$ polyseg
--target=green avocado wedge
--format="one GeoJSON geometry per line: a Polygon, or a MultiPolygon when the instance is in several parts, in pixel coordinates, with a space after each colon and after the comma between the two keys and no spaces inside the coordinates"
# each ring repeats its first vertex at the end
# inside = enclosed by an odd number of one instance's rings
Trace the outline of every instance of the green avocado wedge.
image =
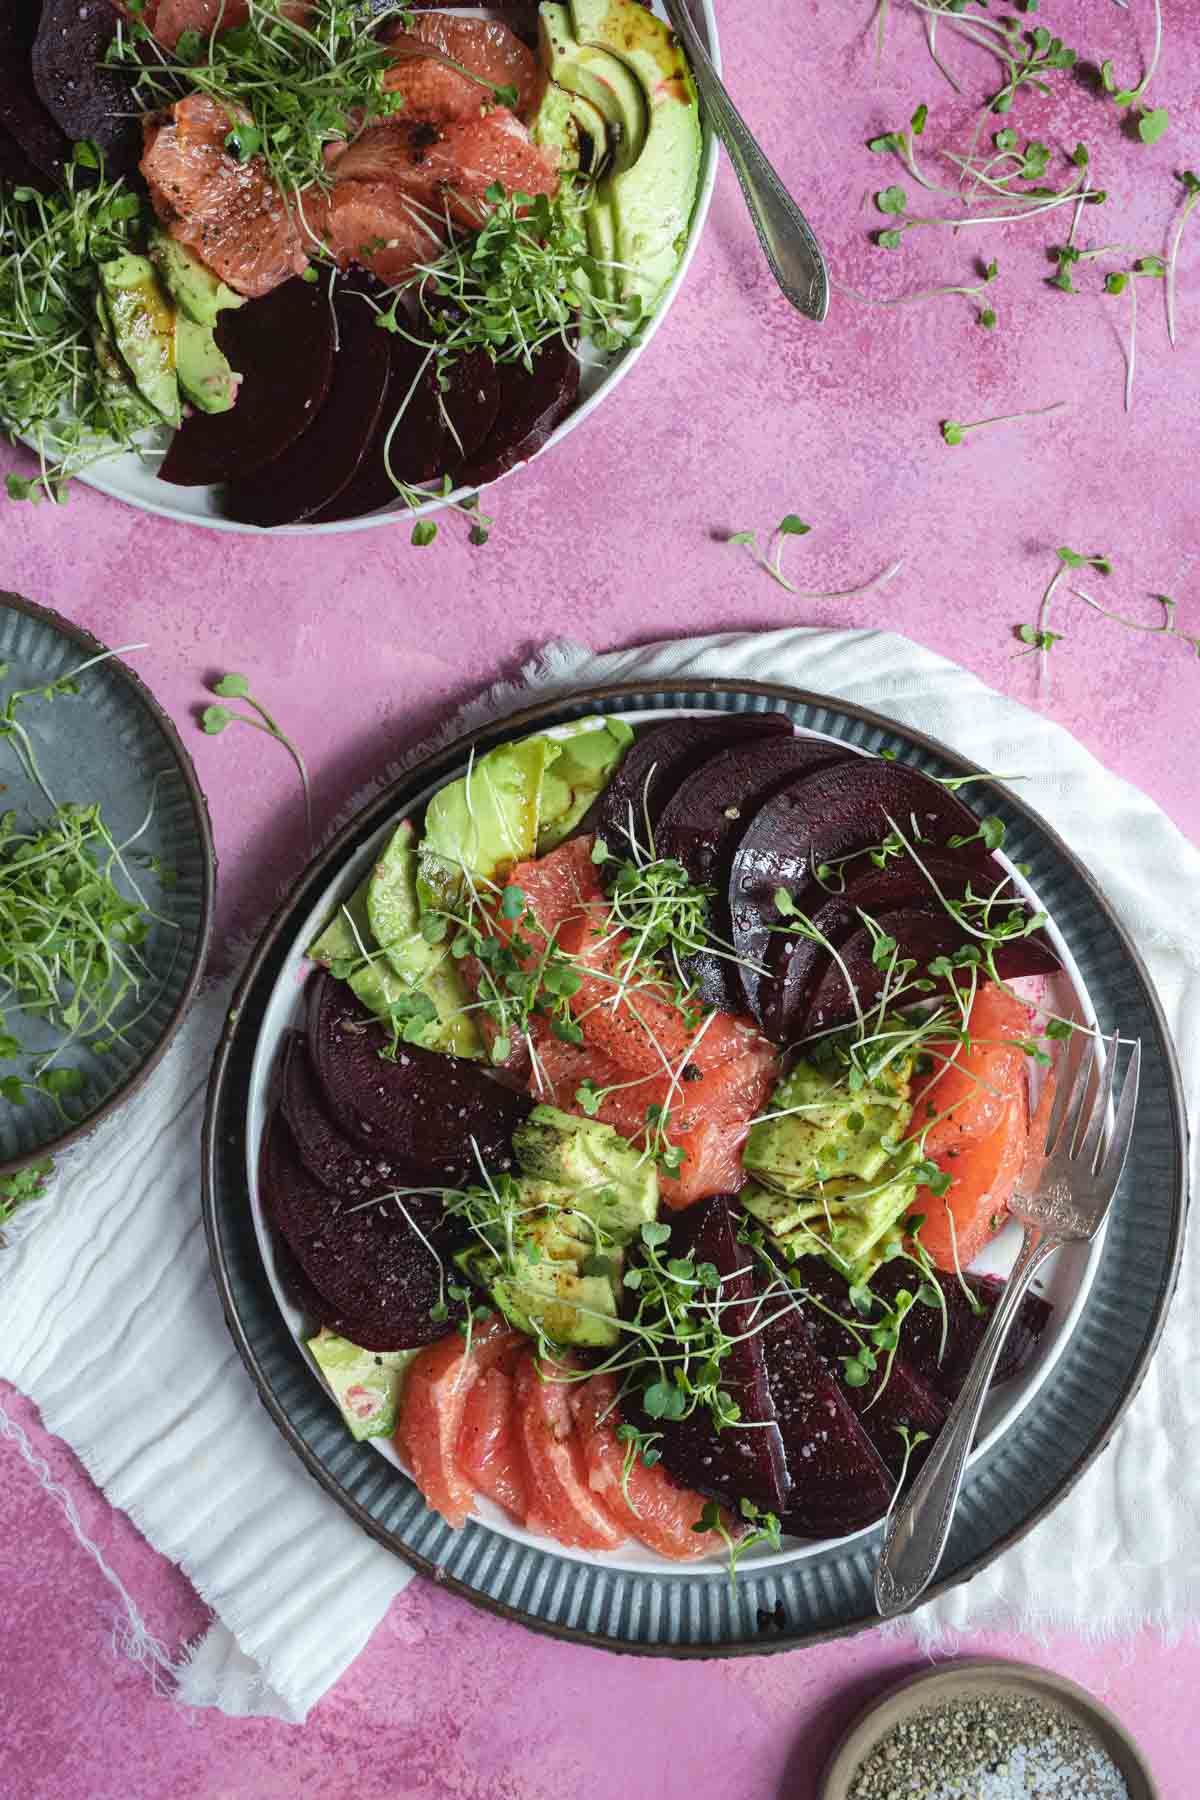
{"type": "Polygon", "coordinates": [[[689,65],[669,26],[634,0],[570,0],[570,18],[575,40],[583,47],[602,51],[625,66],[640,86],[648,113],[648,130],[640,153],[626,166],[616,163],[597,185],[596,202],[611,211],[615,224],[617,270],[613,270],[615,296],[645,318],[656,312],[684,253],[699,181],[702,141],[698,100],[689,65]]]}
{"type": "Polygon", "coordinates": [[[420,852],[417,885],[422,910],[443,909],[454,911],[471,897],[472,888],[482,899],[494,893],[508,869],[536,852],[543,776],[554,752],[547,737],[536,736],[501,746],[473,762],[467,774],[443,787],[428,803],[420,852]]]}
{"type": "Polygon", "coordinates": [[[182,421],[179,385],[176,370],[175,337],[175,311],[149,259],[128,253],[97,267],[113,341],[138,391],[164,422],[177,428],[182,421]]]}
{"type": "Polygon", "coordinates": [[[543,777],[536,848],[538,856],[552,850],[573,832],[596,797],[606,788],[634,738],[633,729],[620,719],[594,717],[556,728],[546,736],[556,753],[548,763],[543,777]]]}
{"type": "Polygon", "coordinates": [[[200,325],[180,311],[176,316],[175,333],[176,370],[180,387],[186,399],[204,413],[217,414],[232,410],[236,399],[238,378],[217,343],[211,327],[200,325]]]}
{"type": "Polygon", "coordinates": [[[331,1391],[353,1437],[358,1440],[390,1436],[395,1430],[399,1400],[409,1365],[419,1352],[415,1349],[378,1352],[366,1350],[325,1328],[307,1341],[307,1346],[331,1391]]]}
{"type": "Polygon", "coordinates": [[[157,227],[150,235],[148,250],[149,258],[179,311],[197,326],[214,328],[221,310],[238,309],[246,303],[244,297],[236,293],[211,272],[189,248],[157,227]]]}

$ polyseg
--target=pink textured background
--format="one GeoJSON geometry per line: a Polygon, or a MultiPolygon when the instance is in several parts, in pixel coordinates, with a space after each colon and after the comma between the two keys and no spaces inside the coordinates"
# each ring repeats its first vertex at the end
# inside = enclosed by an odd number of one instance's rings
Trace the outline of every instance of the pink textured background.
{"type": "MultiPolygon", "coordinates": [[[[876,624],[905,630],[1022,698],[1035,698],[1033,661],[1013,659],[1012,626],[1032,619],[1058,543],[1112,554],[1111,603],[1154,619],[1149,593],[1173,593],[1183,628],[1200,631],[1196,527],[1197,373],[1200,368],[1200,215],[1180,267],[1180,349],[1167,347],[1159,288],[1145,282],[1135,411],[1122,413],[1124,301],[1047,291],[1045,246],[1065,236],[1066,212],[1002,231],[929,232],[894,256],[866,247],[871,191],[898,176],[862,144],[927,100],[935,107],[923,157],[968,136],[970,115],[927,63],[916,18],[897,0],[880,71],[867,37],[871,0],[763,0],[724,13],[728,78],[849,283],[881,295],[967,279],[978,252],[1000,257],[999,332],[984,334],[963,298],[886,311],[838,299],[823,330],[801,323],[771,287],[727,167],[685,294],[612,408],[537,467],[495,491],[492,544],[472,552],[452,522],[434,550],[412,551],[404,529],[312,542],[233,539],[148,519],[77,487],[67,510],[0,510],[0,583],[61,609],[112,642],[150,641],[137,664],[184,728],[211,802],[221,860],[224,926],[245,925],[302,856],[298,800],[287,760],[247,732],[209,741],[187,727],[210,670],[247,669],[308,752],[323,821],[392,753],[546,638],[565,633],[600,648],[668,634],[808,621],[876,624]],[[905,571],[889,588],[853,602],[806,604],[781,591],[719,537],[795,510],[815,529],[788,553],[802,588],[848,587],[903,555],[905,571]],[[1071,409],[944,447],[937,425],[1060,401],[1071,409]]],[[[108,1650],[109,1592],[19,1460],[0,1456],[0,1800],[292,1799],[552,1800],[599,1791],[676,1800],[811,1800],[822,1754],[858,1703],[917,1657],[878,1636],[777,1658],[690,1666],[619,1659],[542,1640],[416,1582],[305,1730],[173,1711],[108,1650]]],[[[1064,597],[1049,705],[1057,717],[1196,836],[1195,727],[1200,671],[1186,644],[1124,632],[1064,597]]],[[[1173,129],[1154,150],[1124,138],[1119,115],[1076,81],[1052,104],[1024,94],[1007,122],[1069,149],[1083,136],[1110,204],[1085,215],[1082,239],[1159,252],[1178,200],[1173,171],[1199,165],[1200,3],[1166,0],[1167,45],[1153,97],[1171,106],[1173,129]]],[[[1167,1649],[1151,1634],[1099,1648],[1070,1633],[1042,1643],[994,1633],[962,1647],[1049,1662],[1106,1698],[1144,1741],[1169,1800],[1195,1795],[1197,1641],[1167,1649]]],[[[77,1499],[85,1525],[168,1643],[194,1635],[207,1615],[185,1580],[114,1513],[21,1397],[3,1394],[77,1499]]],[[[1150,0],[1053,0],[1038,18],[1132,78],[1149,37],[1150,0]]],[[[974,98],[991,70],[946,43],[974,98]]]]}

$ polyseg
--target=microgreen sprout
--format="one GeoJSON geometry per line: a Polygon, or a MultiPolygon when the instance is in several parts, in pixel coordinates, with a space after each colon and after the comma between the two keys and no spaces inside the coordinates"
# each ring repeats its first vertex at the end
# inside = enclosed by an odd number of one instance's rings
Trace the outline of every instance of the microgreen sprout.
{"type": "Polygon", "coordinates": [[[1044,415],[1063,409],[1068,403],[1064,401],[1043,407],[971,422],[962,422],[950,419],[943,421],[940,428],[944,443],[953,446],[961,445],[969,434],[988,427],[1044,415]]]}
{"type": "Polygon", "coordinates": [[[1135,87],[1122,87],[1118,81],[1112,59],[1105,59],[1101,64],[1101,78],[1104,89],[1118,108],[1134,108],[1138,114],[1138,135],[1143,143],[1152,145],[1160,140],[1170,126],[1169,113],[1166,107],[1148,109],[1142,103],[1160,62],[1163,39],[1163,21],[1161,0],[1152,0],[1154,17],[1152,50],[1140,80],[1135,87]]]}
{"type": "Polygon", "coordinates": [[[783,573],[782,562],[784,542],[789,537],[806,535],[813,529],[795,514],[787,514],[778,524],[768,538],[768,552],[773,541],[776,545],[774,556],[765,555],[759,546],[759,534],[754,531],[739,531],[728,536],[725,541],[731,545],[744,546],[749,548],[757,564],[777,583],[791,593],[795,593],[796,589],[783,573]]]}
{"type": "Polygon", "coordinates": [[[738,1502],[740,1515],[750,1528],[736,1537],[729,1529],[724,1511],[715,1500],[706,1502],[700,1517],[691,1528],[698,1533],[714,1532],[722,1538],[728,1553],[728,1569],[731,1588],[736,1591],[737,1565],[742,1556],[750,1549],[764,1543],[777,1552],[781,1547],[781,1522],[772,1512],[762,1511],[745,1497],[738,1502]]]}
{"type": "Polygon", "coordinates": [[[1168,336],[1173,348],[1176,344],[1176,275],[1180,246],[1187,221],[1200,199],[1200,178],[1192,170],[1184,170],[1179,177],[1184,187],[1184,202],[1170,239],[1166,262],[1166,307],[1168,336]]]}
{"type": "MultiPolygon", "coordinates": [[[[915,142],[924,132],[928,117],[928,108],[923,102],[913,114],[909,124],[900,131],[886,133],[869,140],[867,147],[874,154],[895,153],[913,179],[920,185],[934,192],[945,191],[925,175],[916,162],[915,142]]],[[[899,206],[881,204],[881,196],[877,195],[876,200],[881,211],[903,211],[906,203],[901,189],[887,190],[902,197],[899,206]]]]}
{"type": "Polygon", "coordinates": [[[1056,550],[1057,565],[1042,595],[1035,624],[1024,624],[1015,628],[1015,635],[1026,648],[1016,654],[1025,655],[1036,652],[1039,656],[1039,671],[1044,674],[1046,656],[1056,642],[1063,641],[1063,634],[1053,631],[1049,624],[1051,605],[1057,587],[1068,571],[1091,567],[1108,576],[1112,570],[1112,560],[1104,554],[1084,555],[1064,545],[1056,550]]]}
{"type": "Polygon", "coordinates": [[[1130,307],[1129,334],[1125,353],[1126,375],[1124,390],[1124,408],[1127,413],[1132,407],[1137,344],[1137,280],[1141,278],[1164,279],[1167,267],[1161,258],[1152,255],[1140,257],[1128,270],[1111,272],[1105,279],[1104,288],[1107,294],[1115,296],[1128,290],[1130,307]]]}
{"type": "Polygon", "coordinates": [[[8,1175],[0,1176],[0,1235],[19,1208],[28,1202],[43,1197],[47,1183],[53,1173],[53,1162],[49,1159],[42,1159],[8,1175]]]}
{"type": "MultiPolygon", "coordinates": [[[[859,303],[889,308],[908,305],[948,296],[962,296],[975,299],[987,295],[991,284],[998,278],[998,264],[994,259],[985,264],[980,264],[980,280],[970,284],[947,284],[896,297],[876,297],[861,292],[839,281],[834,282],[835,287],[849,298],[859,303]]],[[[989,305],[981,308],[977,316],[980,323],[993,329],[997,321],[995,309],[989,305]]]]}
{"type": "Polygon", "coordinates": [[[1073,594],[1101,616],[1119,624],[1127,629],[1152,635],[1173,636],[1189,646],[1195,656],[1200,657],[1200,634],[1194,635],[1181,631],[1175,623],[1176,603],[1171,597],[1163,594],[1156,594],[1151,597],[1161,610],[1161,618],[1157,624],[1140,621],[1105,607],[1092,596],[1080,589],[1071,589],[1073,594]]]}
{"type": "Polygon", "coordinates": [[[253,717],[245,712],[218,705],[209,705],[202,711],[201,724],[205,734],[218,735],[234,723],[240,723],[267,734],[284,747],[298,771],[303,791],[307,831],[311,843],[313,836],[312,794],[307,767],[300,750],[251,692],[248,677],[237,673],[227,673],[211,684],[211,691],[221,699],[242,699],[259,716],[253,717]]]}

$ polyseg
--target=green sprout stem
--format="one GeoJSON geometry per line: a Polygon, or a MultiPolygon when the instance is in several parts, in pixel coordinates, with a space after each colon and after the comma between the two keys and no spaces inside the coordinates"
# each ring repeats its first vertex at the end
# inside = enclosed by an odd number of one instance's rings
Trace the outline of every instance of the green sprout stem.
{"type": "Polygon", "coordinates": [[[943,440],[949,445],[960,445],[970,433],[997,425],[1041,416],[1061,410],[1070,403],[1064,401],[1007,415],[992,417],[972,422],[962,422],[955,420],[942,421],[941,430],[943,440]]]}

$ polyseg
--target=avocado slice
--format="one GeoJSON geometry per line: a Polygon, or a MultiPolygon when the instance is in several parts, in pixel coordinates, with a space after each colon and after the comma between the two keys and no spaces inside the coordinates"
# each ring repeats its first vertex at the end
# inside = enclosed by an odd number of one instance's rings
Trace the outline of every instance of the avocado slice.
{"type": "Polygon", "coordinates": [[[607,786],[634,738],[633,730],[622,720],[593,717],[556,728],[545,734],[556,751],[544,774],[540,801],[536,853],[543,855],[566,839],[581,820],[596,796],[607,786]]]}
{"type": "Polygon", "coordinates": [[[631,1145],[611,1127],[599,1121],[568,1114],[548,1105],[538,1105],[513,1134],[513,1147],[525,1177],[567,1191],[570,1206],[594,1222],[608,1241],[623,1245],[636,1235],[642,1224],[655,1220],[658,1204],[658,1179],[653,1160],[631,1145]]]}
{"type": "Polygon", "coordinates": [[[549,81],[529,130],[534,142],[558,151],[560,169],[567,173],[577,171],[585,175],[599,175],[609,156],[609,129],[603,113],[589,100],[549,81]]]}
{"type": "Polygon", "coordinates": [[[207,268],[190,249],[160,228],[156,228],[150,234],[148,254],[168,292],[180,311],[197,326],[214,328],[221,310],[237,309],[245,304],[245,298],[232,290],[207,268]]]}
{"type": "Polygon", "coordinates": [[[898,1061],[881,1077],[882,1087],[873,1099],[869,1088],[857,1094],[813,1063],[801,1059],[777,1086],[767,1110],[770,1116],[753,1127],[743,1151],[743,1165],[763,1186],[799,1199],[818,1192],[830,1202],[864,1183],[874,1183],[892,1158],[912,1115],[909,1093],[912,1061],[898,1061]]]}
{"type": "Polygon", "coordinates": [[[634,0],[570,0],[570,21],[578,44],[602,50],[625,65],[638,82],[648,111],[648,129],[643,147],[630,167],[615,166],[598,184],[597,200],[610,207],[616,223],[617,262],[624,266],[614,271],[615,292],[644,318],[656,311],[683,255],[698,186],[702,145],[698,100],[688,61],[668,25],[634,0]]]}
{"type": "Polygon", "coordinates": [[[401,950],[412,934],[406,930],[401,904],[415,909],[415,892],[402,904],[399,896],[403,890],[400,871],[406,869],[410,877],[416,862],[411,847],[412,828],[406,823],[399,827],[376,869],[339,908],[307,950],[308,957],[345,981],[367,1009],[386,1020],[393,1004],[418,992],[430,997],[438,1017],[426,1025],[420,1039],[423,1047],[469,1058],[483,1058],[483,1045],[471,1014],[461,1010],[464,997],[457,969],[446,953],[420,942],[429,952],[429,961],[421,965],[414,945],[412,962],[405,962],[401,950]],[[386,937],[382,948],[371,920],[371,885],[381,864],[387,864],[392,904],[384,903],[381,916],[386,937]]]}
{"type": "MultiPolygon", "coordinates": [[[[517,1330],[533,1335],[537,1326],[556,1344],[607,1348],[619,1342],[616,1296],[621,1264],[620,1252],[603,1253],[604,1271],[598,1271],[592,1236],[569,1208],[570,1192],[558,1189],[545,1211],[524,1222],[513,1246],[503,1257],[486,1245],[477,1244],[455,1255],[456,1264],[473,1282],[487,1290],[497,1307],[517,1330]]],[[[522,1183],[522,1200],[531,1199],[522,1183]]]]}
{"type": "Polygon", "coordinates": [[[94,298],[95,321],[91,330],[93,350],[101,375],[101,392],[104,399],[115,409],[119,408],[122,416],[131,426],[156,424],[157,416],[134,387],[128,371],[116,350],[102,293],[97,289],[94,298]]]}
{"type": "Polygon", "coordinates": [[[308,1348],[332,1393],[355,1440],[392,1435],[396,1426],[398,1403],[409,1365],[418,1353],[417,1348],[382,1352],[368,1351],[325,1328],[306,1342],[308,1348]]]}
{"type": "Polygon", "coordinates": [[[217,344],[211,327],[200,325],[181,311],[176,316],[175,337],[176,370],[180,387],[185,397],[203,412],[215,414],[230,411],[235,403],[239,379],[217,344]]]}
{"type": "Polygon", "coordinates": [[[541,61],[552,82],[599,113],[605,124],[606,146],[614,168],[630,169],[641,155],[649,130],[649,112],[646,97],[636,75],[608,51],[583,41],[574,26],[568,5],[547,3],[539,9],[539,48],[541,61]]]}
{"type": "Polygon", "coordinates": [[[146,257],[128,253],[97,266],[113,341],[140,394],[167,424],[177,427],[183,422],[175,359],[175,311],[158,280],[153,266],[146,257]]]}
{"type": "Polygon", "coordinates": [[[417,989],[433,1000],[438,1016],[437,1025],[427,1030],[421,1041],[428,1047],[471,1058],[484,1057],[483,1041],[468,1007],[469,997],[458,966],[445,945],[430,945],[421,934],[417,884],[418,856],[413,844],[414,830],[408,821],[400,822],[367,882],[366,909],[370,933],[406,989],[417,989]]]}
{"type": "Polygon", "coordinates": [[[466,775],[446,785],[428,803],[418,869],[418,892],[422,908],[456,909],[472,883],[486,892],[499,883],[512,865],[534,855],[537,843],[543,775],[556,750],[543,734],[502,745],[474,762],[466,775]]]}

